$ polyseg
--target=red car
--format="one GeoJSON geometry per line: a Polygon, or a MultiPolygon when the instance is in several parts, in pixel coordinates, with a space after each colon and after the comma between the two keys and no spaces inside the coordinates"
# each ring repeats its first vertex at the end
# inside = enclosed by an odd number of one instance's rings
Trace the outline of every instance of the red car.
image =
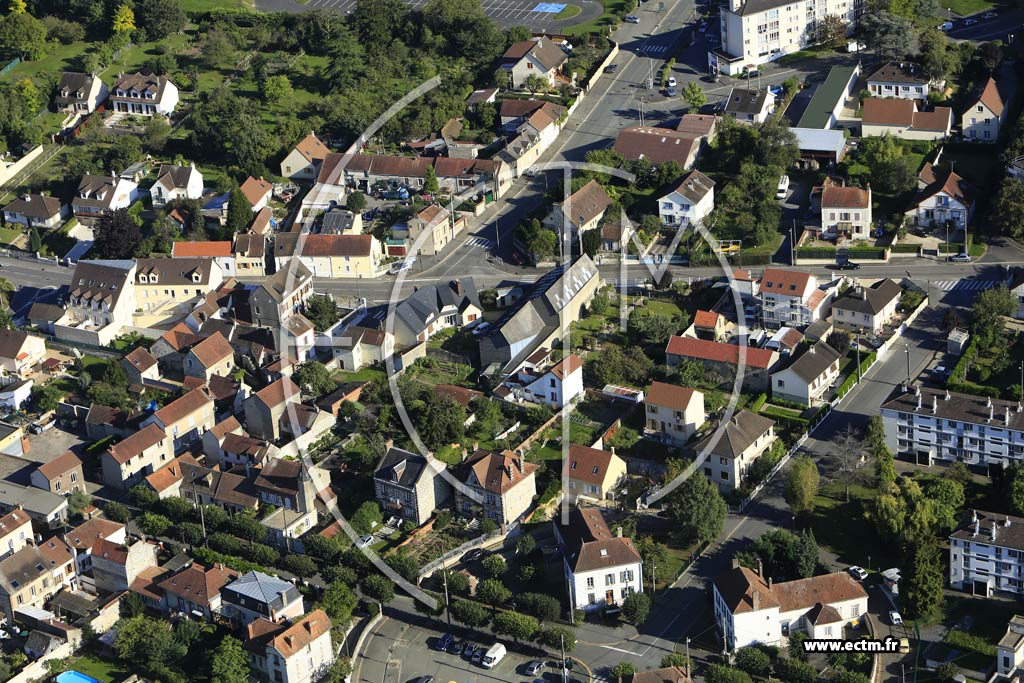
{"type": "Polygon", "coordinates": [[[515,265],[522,266],[525,262],[521,254],[517,252],[511,252],[510,259],[515,265]]]}

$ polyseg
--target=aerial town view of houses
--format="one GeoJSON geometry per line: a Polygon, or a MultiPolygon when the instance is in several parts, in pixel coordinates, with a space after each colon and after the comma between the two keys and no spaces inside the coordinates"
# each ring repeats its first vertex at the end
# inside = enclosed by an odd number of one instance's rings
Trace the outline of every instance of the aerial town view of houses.
{"type": "Polygon", "coordinates": [[[1020,683],[1024,678],[1024,3],[1010,0],[23,0],[0,0],[0,683],[1020,683]]]}

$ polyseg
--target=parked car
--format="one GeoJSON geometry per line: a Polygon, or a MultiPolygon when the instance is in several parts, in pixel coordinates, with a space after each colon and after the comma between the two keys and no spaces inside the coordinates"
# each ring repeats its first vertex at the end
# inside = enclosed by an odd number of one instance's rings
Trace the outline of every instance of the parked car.
{"type": "Polygon", "coordinates": [[[525,261],[522,255],[518,252],[513,252],[510,257],[510,259],[515,265],[520,266],[524,265],[525,261]]]}
{"type": "Polygon", "coordinates": [[[903,626],[903,621],[901,616],[898,611],[893,610],[889,612],[889,615],[892,625],[897,626],[903,626]]]}
{"type": "Polygon", "coordinates": [[[485,551],[479,548],[477,548],[467,552],[462,558],[462,562],[466,563],[473,562],[477,561],[481,559],[486,555],[485,551]]]}
{"type": "Polygon", "coordinates": [[[677,86],[677,80],[674,76],[670,76],[667,81],[667,84],[669,88],[673,88],[677,86]]]}
{"type": "Polygon", "coordinates": [[[702,76],[701,80],[708,83],[716,83],[720,80],[718,74],[707,74],[709,75],[702,76]]]}
{"type": "Polygon", "coordinates": [[[953,29],[953,23],[948,21],[937,26],[937,29],[944,32],[947,32],[953,29]]]}
{"type": "Polygon", "coordinates": [[[466,645],[466,641],[462,640],[457,640],[447,649],[448,653],[453,655],[460,656],[462,653],[466,645]]]}
{"type": "Polygon", "coordinates": [[[6,631],[2,629],[0,629],[0,640],[4,640],[10,638],[10,634],[6,631]]]}
{"type": "Polygon", "coordinates": [[[424,675],[426,676],[421,676],[411,679],[408,683],[433,683],[435,677],[428,675],[424,675]]]}
{"type": "Polygon", "coordinates": [[[857,270],[860,268],[860,264],[854,262],[848,261],[845,261],[836,263],[835,269],[840,270],[857,270]]]}
{"type": "Polygon", "coordinates": [[[462,657],[468,660],[472,660],[474,657],[478,649],[483,650],[482,646],[479,646],[472,642],[467,642],[463,651],[462,657]]]}
{"type": "Polygon", "coordinates": [[[525,671],[526,675],[531,676],[535,676],[540,673],[544,666],[543,662],[538,660],[534,660],[529,662],[526,666],[525,671]]]}
{"type": "Polygon", "coordinates": [[[781,175],[777,188],[776,197],[778,199],[785,199],[787,195],[790,184],[790,179],[788,175],[781,175]]]}
{"type": "Polygon", "coordinates": [[[625,17],[625,23],[639,24],[640,20],[638,16],[633,15],[629,15],[625,17]]]}
{"type": "Polygon", "coordinates": [[[484,658],[488,651],[486,647],[481,645],[477,648],[472,657],[472,662],[476,664],[481,664],[484,658]]]}
{"type": "Polygon", "coordinates": [[[372,535],[364,535],[359,538],[356,544],[358,548],[366,548],[373,544],[374,539],[372,535]]]}
{"type": "Polygon", "coordinates": [[[605,73],[613,74],[614,73],[618,70],[619,66],[618,64],[611,64],[607,66],[604,68],[605,73]]]}
{"type": "Polygon", "coordinates": [[[859,580],[865,580],[868,576],[868,572],[859,566],[850,566],[847,571],[855,578],[859,580]]]}
{"type": "Polygon", "coordinates": [[[700,33],[702,33],[706,32],[708,25],[707,21],[704,21],[700,24],[698,29],[700,33]]]}
{"type": "Polygon", "coordinates": [[[483,667],[489,669],[493,668],[504,658],[507,653],[506,647],[501,643],[494,643],[485,653],[480,662],[483,667]]]}
{"type": "Polygon", "coordinates": [[[677,93],[677,91],[675,87],[674,87],[669,86],[666,90],[666,96],[671,98],[676,97],[677,93]]]}
{"type": "Polygon", "coordinates": [[[480,323],[473,328],[472,333],[475,336],[479,336],[485,333],[491,326],[489,322],[484,321],[480,323]]]}
{"type": "Polygon", "coordinates": [[[760,71],[755,69],[756,70],[750,70],[744,75],[749,78],[757,78],[761,76],[761,75],[760,71]]]}
{"type": "Polygon", "coordinates": [[[969,26],[974,25],[978,23],[976,19],[970,18],[966,19],[965,19],[963,23],[965,26],[969,26]]]}
{"type": "Polygon", "coordinates": [[[964,253],[961,253],[947,257],[947,261],[959,263],[967,263],[971,262],[971,258],[968,254],[964,253]]]}
{"type": "Polygon", "coordinates": [[[985,12],[982,16],[983,19],[993,19],[997,17],[999,15],[995,12],[991,11],[987,12],[985,12]]]}
{"type": "Polygon", "coordinates": [[[453,644],[455,640],[454,636],[450,633],[445,633],[438,639],[434,649],[444,652],[453,644]]]}

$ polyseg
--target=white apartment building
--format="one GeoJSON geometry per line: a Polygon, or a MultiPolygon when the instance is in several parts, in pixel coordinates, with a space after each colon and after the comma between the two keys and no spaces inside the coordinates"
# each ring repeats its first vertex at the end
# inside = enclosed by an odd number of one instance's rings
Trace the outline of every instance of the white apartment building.
{"type": "Polygon", "coordinates": [[[880,411],[885,429],[886,445],[894,453],[913,456],[919,464],[931,465],[934,460],[959,461],[969,465],[1009,464],[1024,459],[1024,417],[1019,403],[916,386],[913,391],[900,391],[882,405],[880,411]]]}
{"type": "Polygon", "coordinates": [[[1002,683],[1019,679],[1021,673],[1020,669],[1024,664],[1024,616],[1014,615],[1008,624],[1006,632],[997,645],[997,669],[998,677],[993,677],[995,681],[1002,683]]]}
{"type": "Polygon", "coordinates": [[[977,510],[972,510],[965,514],[959,526],[950,536],[950,572],[949,579],[951,587],[977,595],[990,597],[997,593],[1018,595],[1024,593],[1022,586],[1024,579],[1024,518],[1010,516],[977,510]]]}
{"type": "Polygon", "coordinates": [[[567,590],[574,609],[595,609],[618,605],[633,592],[643,592],[643,575],[642,560],[631,539],[623,538],[620,532],[613,535],[598,508],[572,509],[567,526],[554,524],[555,532],[565,549],[563,556],[567,590]]]}
{"type": "Polygon", "coordinates": [[[768,645],[784,644],[792,632],[805,631],[812,639],[843,639],[845,625],[858,623],[867,610],[868,597],[863,587],[845,572],[822,575],[797,580],[774,583],[771,577],[763,578],[759,572],[739,566],[736,560],[731,570],[715,578],[713,583],[715,618],[727,650],[731,651],[758,642],[768,645]]]}
{"type": "Polygon", "coordinates": [[[692,224],[702,224],[707,215],[714,209],[714,183],[709,177],[694,169],[682,180],[676,189],[659,199],[658,203],[659,217],[664,225],[673,226],[686,226],[692,224]]]}
{"type": "Polygon", "coordinates": [[[760,279],[758,293],[763,328],[774,330],[784,326],[802,328],[824,317],[835,294],[836,288],[830,285],[821,285],[813,274],[774,268],[767,268],[760,279]]]}
{"type": "Polygon", "coordinates": [[[852,29],[865,11],[866,2],[862,0],[804,0],[796,2],[784,0],[730,0],[720,8],[721,45],[709,52],[709,68],[714,71],[730,74],[738,74],[748,67],[752,68],[814,44],[818,41],[817,22],[829,15],[837,15],[846,20],[852,29]]]}
{"type": "Polygon", "coordinates": [[[278,624],[262,619],[250,623],[248,627],[248,638],[245,647],[249,656],[250,667],[258,679],[275,683],[313,683],[323,678],[335,660],[335,651],[331,638],[331,622],[324,611],[318,609],[291,624],[285,623],[278,624]]]}

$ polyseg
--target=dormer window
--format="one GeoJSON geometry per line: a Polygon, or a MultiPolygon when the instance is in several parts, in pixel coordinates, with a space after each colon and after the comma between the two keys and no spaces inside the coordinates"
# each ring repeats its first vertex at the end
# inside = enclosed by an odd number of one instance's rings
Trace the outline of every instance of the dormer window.
{"type": "Polygon", "coordinates": [[[201,277],[199,273],[197,272],[193,272],[192,277],[192,279],[194,283],[198,283],[201,281],[201,277]]]}
{"type": "Polygon", "coordinates": [[[138,98],[139,96],[139,92],[133,89],[130,94],[131,97],[134,98],[138,98]]]}

